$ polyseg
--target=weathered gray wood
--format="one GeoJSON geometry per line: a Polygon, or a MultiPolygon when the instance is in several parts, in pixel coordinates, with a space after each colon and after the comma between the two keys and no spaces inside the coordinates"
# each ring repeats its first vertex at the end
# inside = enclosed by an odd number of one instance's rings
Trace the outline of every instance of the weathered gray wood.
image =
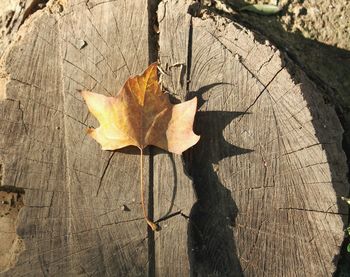
{"type": "MultiPolygon", "coordinates": [[[[187,231],[188,227],[188,217],[191,208],[195,202],[195,197],[192,182],[189,177],[186,176],[180,156],[167,154],[159,154],[154,157],[154,172],[155,218],[162,218],[165,216],[170,216],[162,225],[162,231],[155,234],[155,238],[156,246],[155,250],[156,264],[155,276],[190,276],[190,267],[188,249],[187,231]]],[[[176,29],[170,29],[172,33],[168,33],[163,26],[177,26],[188,25],[190,18],[189,14],[183,13],[183,9],[187,7],[180,1],[180,3],[173,1],[165,4],[161,3],[158,7],[158,22],[160,23],[159,44],[159,52],[160,64],[163,69],[167,71],[169,75],[161,75],[161,81],[164,89],[165,89],[178,100],[184,101],[186,93],[186,72],[188,33],[183,33],[182,28],[176,29]],[[171,12],[166,13],[167,5],[169,5],[171,12]],[[176,62],[178,65],[172,67],[176,62]]]]}
{"type": "Polygon", "coordinates": [[[7,47],[11,44],[13,40],[16,36],[16,34],[20,27],[25,21],[28,17],[36,11],[45,7],[45,0],[2,0],[0,3],[0,58],[7,47]]]}
{"type": "Polygon", "coordinates": [[[189,88],[185,97],[199,97],[200,101],[195,131],[202,136],[200,142],[184,155],[184,166],[192,178],[198,199],[191,210],[188,237],[191,273],[196,276],[330,276],[335,270],[336,256],[339,252],[343,236],[343,224],[347,215],[347,208],[339,202],[339,196],[347,194],[346,163],[341,145],[342,129],[333,108],[325,104],[316,87],[303,73],[264,39],[237,25],[217,17],[204,19],[193,18],[184,20],[189,2],[183,1],[172,2],[164,1],[160,10],[160,60],[164,70],[174,63],[185,63],[182,69],[185,73],[179,74],[180,66],[167,71],[170,76],[163,76],[165,86],[184,97],[181,82],[185,83],[188,69],[189,88]],[[189,49],[185,54],[183,48],[189,49]]]}
{"type": "Polygon", "coordinates": [[[148,33],[147,1],[128,2],[122,3],[89,1],[88,6],[82,1],[72,1],[62,12],[52,14],[54,7],[35,13],[20,32],[21,38],[6,55],[3,68],[6,73],[6,99],[1,104],[1,154],[4,170],[2,185],[25,189],[24,206],[17,220],[17,233],[24,240],[25,250],[19,256],[16,265],[6,272],[3,276],[74,276],[81,275],[108,276],[145,276],[148,271],[147,227],[142,218],[138,180],[139,158],[137,154],[101,152],[99,145],[86,135],[86,127],[98,124],[89,114],[78,90],[85,89],[100,93],[115,95],[128,76],[143,71],[149,62],[147,49],[148,33]],[[128,213],[120,208],[124,204],[131,208],[128,213]],[[101,190],[96,196],[99,185],[101,190]]]}
{"type": "Polygon", "coordinates": [[[16,262],[17,257],[19,252],[23,252],[23,242],[21,238],[17,235],[16,230],[16,221],[18,214],[19,210],[23,207],[22,195],[19,193],[8,192],[4,191],[0,191],[0,272],[5,270],[13,266],[16,262]]]}
{"type": "Polygon", "coordinates": [[[142,71],[150,61],[148,53],[150,45],[148,5],[147,1],[52,1],[49,7],[35,13],[21,27],[16,41],[4,56],[0,74],[0,133],[0,160],[4,171],[2,186],[25,189],[24,204],[17,219],[17,234],[26,246],[3,276],[189,276],[240,276],[329,276],[334,270],[333,257],[338,254],[343,234],[342,214],[346,215],[345,206],[339,206],[338,196],[346,194],[346,163],[341,147],[341,127],[332,107],[326,105],[310,80],[263,39],[239,26],[219,18],[196,19],[186,13],[190,3],[185,1],[164,1],[158,7],[160,65],[168,75],[162,74],[163,86],[176,98],[182,100],[198,96],[200,111],[197,116],[195,130],[201,137],[200,143],[181,157],[151,149],[151,156],[144,157],[145,167],[150,169],[148,182],[154,199],[149,208],[163,230],[152,235],[142,218],[139,187],[139,155],[130,149],[114,153],[101,151],[99,145],[85,134],[88,125],[97,126],[96,120],[90,116],[78,90],[85,89],[104,94],[115,95],[128,77],[142,71]],[[125,204],[131,211],[122,210],[125,204]]]}

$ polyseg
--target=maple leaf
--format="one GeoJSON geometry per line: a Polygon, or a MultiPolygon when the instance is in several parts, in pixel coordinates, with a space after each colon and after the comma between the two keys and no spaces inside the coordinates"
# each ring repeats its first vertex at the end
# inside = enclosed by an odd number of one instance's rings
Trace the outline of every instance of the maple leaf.
{"type": "Polygon", "coordinates": [[[148,218],[144,204],[143,183],[143,161],[142,157],[144,148],[148,145],[153,145],[173,153],[180,154],[187,149],[197,143],[200,137],[194,134],[193,129],[194,118],[197,108],[197,98],[175,105],[171,104],[168,96],[162,92],[158,82],[157,68],[157,64],[153,63],[145,70],[143,74],[128,79],[116,97],[109,97],[83,90],[82,95],[91,113],[96,117],[100,124],[98,128],[94,129],[92,128],[88,129],[89,135],[101,144],[103,150],[116,150],[131,145],[138,147],[141,153],[140,164],[141,201],[145,219],[152,230],[158,230],[158,226],[153,221],[148,218]]]}
{"type": "Polygon", "coordinates": [[[142,75],[136,76],[128,79],[121,90],[116,97],[108,97],[83,90],[82,95],[85,100],[90,111],[97,119],[100,123],[100,127],[88,131],[91,137],[101,144],[103,150],[114,150],[122,148],[129,145],[134,145],[143,150],[148,145],[153,145],[173,153],[180,154],[184,151],[198,142],[199,136],[195,135],[193,131],[194,116],[197,108],[197,98],[175,105],[171,104],[168,96],[162,92],[158,83],[157,68],[157,64],[153,63],[147,68],[142,75]]]}

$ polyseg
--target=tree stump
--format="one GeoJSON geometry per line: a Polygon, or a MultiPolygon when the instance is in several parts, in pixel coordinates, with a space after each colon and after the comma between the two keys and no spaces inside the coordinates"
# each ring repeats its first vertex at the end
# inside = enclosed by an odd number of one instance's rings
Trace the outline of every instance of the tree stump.
{"type": "Polygon", "coordinates": [[[275,276],[329,276],[334,272],[343,237],[344,223],[347,217],[347,208],[339,199],[348,192],[346,159],[342,149],[342,128],[333,108],[325,102],[317,88],[303,72],[264,38],[233,22],[215,15],[191,16],[196,6],[186,0],[161,2],[155,11],[154,1],[54,1],[28,18],[20,28],[15,42],[2,58],[0,86],[0,148],[2,175],[2,188],[22,195],[24,203],[16,220],[17,244],[22,243],[11,263],[2,268],[2,276],[275,276]],[[200,142],[180,156],[164,153],[151,146],[145,158],[148,176],[148,212],[163,229],[155,233],[149,230],[143,218],[138,184],[139,156],[131,147],[115,152],[105,151],[85,133],[88,126],[97,126],[97,121],[89,113],[79,91],[83,89],[107,95],[116,95],[128,76],[141,73],[158,55],[163,88],[178,102],[198,96],[199,104],[194,129],[201,137],[200,142]],[[154,29],[159,30],[159,41],[152,36],[154,29]],[[159,27],[152,22],[157,15],[159,27]]]}

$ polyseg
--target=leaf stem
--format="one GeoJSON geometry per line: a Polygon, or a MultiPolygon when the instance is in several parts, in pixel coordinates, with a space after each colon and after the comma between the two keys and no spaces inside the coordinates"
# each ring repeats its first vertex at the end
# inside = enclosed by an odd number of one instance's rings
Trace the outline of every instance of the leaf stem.
{"type": "Polygon", "coordinates": [[[153,222],[153,221],[148,218],[145,206],[144,196],[143,179],[143,150],[144,149],[140,148],[140,171],[141,195],[141,201],[144,217],[147,223],[153,231],[157,231],[159,228],[159,226],[153,222]]]}

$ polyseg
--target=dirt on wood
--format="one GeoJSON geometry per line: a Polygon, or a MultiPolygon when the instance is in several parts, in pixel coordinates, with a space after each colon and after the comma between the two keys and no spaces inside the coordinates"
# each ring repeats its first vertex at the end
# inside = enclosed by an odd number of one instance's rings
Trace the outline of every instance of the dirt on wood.
{"type": "Polygon", "coordinates": [[[21,238],[20,239],[16,232],[16,227],[18,214],[20,210],[23,206],[23,202],[22,195],[17,193],[8,192],[0,191],[0,272],[5,270],[9,268],[14,265],[17,259],[18,254],[24,250],[24,245],[21,238]]]}
{"type": "MultiPolygon", "coordinates": [[[[345,137],[349,145],[350,142],[350,136],[349,132],[350,128],[350,66],[350,0],[344,0],[337,1],[325,0],[319,1],[313,0],[281,0],[278,5],[282,7],[281,12],[274,16],[262,16],[249,13],[240,13],[238,17],[252,27],[268,37],[287,53],[306,70],[308,74],[314,78],[318,85],[324,88],[324,92],[327,98],[331,101],[335,101],[339,109],[340,116],[345,118],[343,124],[346,132],[345,137]]],[[[228,2],[237,7],[242,5],[242,1],[229,1],[228,2]]],[[[250,0],[249,3],[266,3],[275,1],[263,1],[250,0]]]]}

